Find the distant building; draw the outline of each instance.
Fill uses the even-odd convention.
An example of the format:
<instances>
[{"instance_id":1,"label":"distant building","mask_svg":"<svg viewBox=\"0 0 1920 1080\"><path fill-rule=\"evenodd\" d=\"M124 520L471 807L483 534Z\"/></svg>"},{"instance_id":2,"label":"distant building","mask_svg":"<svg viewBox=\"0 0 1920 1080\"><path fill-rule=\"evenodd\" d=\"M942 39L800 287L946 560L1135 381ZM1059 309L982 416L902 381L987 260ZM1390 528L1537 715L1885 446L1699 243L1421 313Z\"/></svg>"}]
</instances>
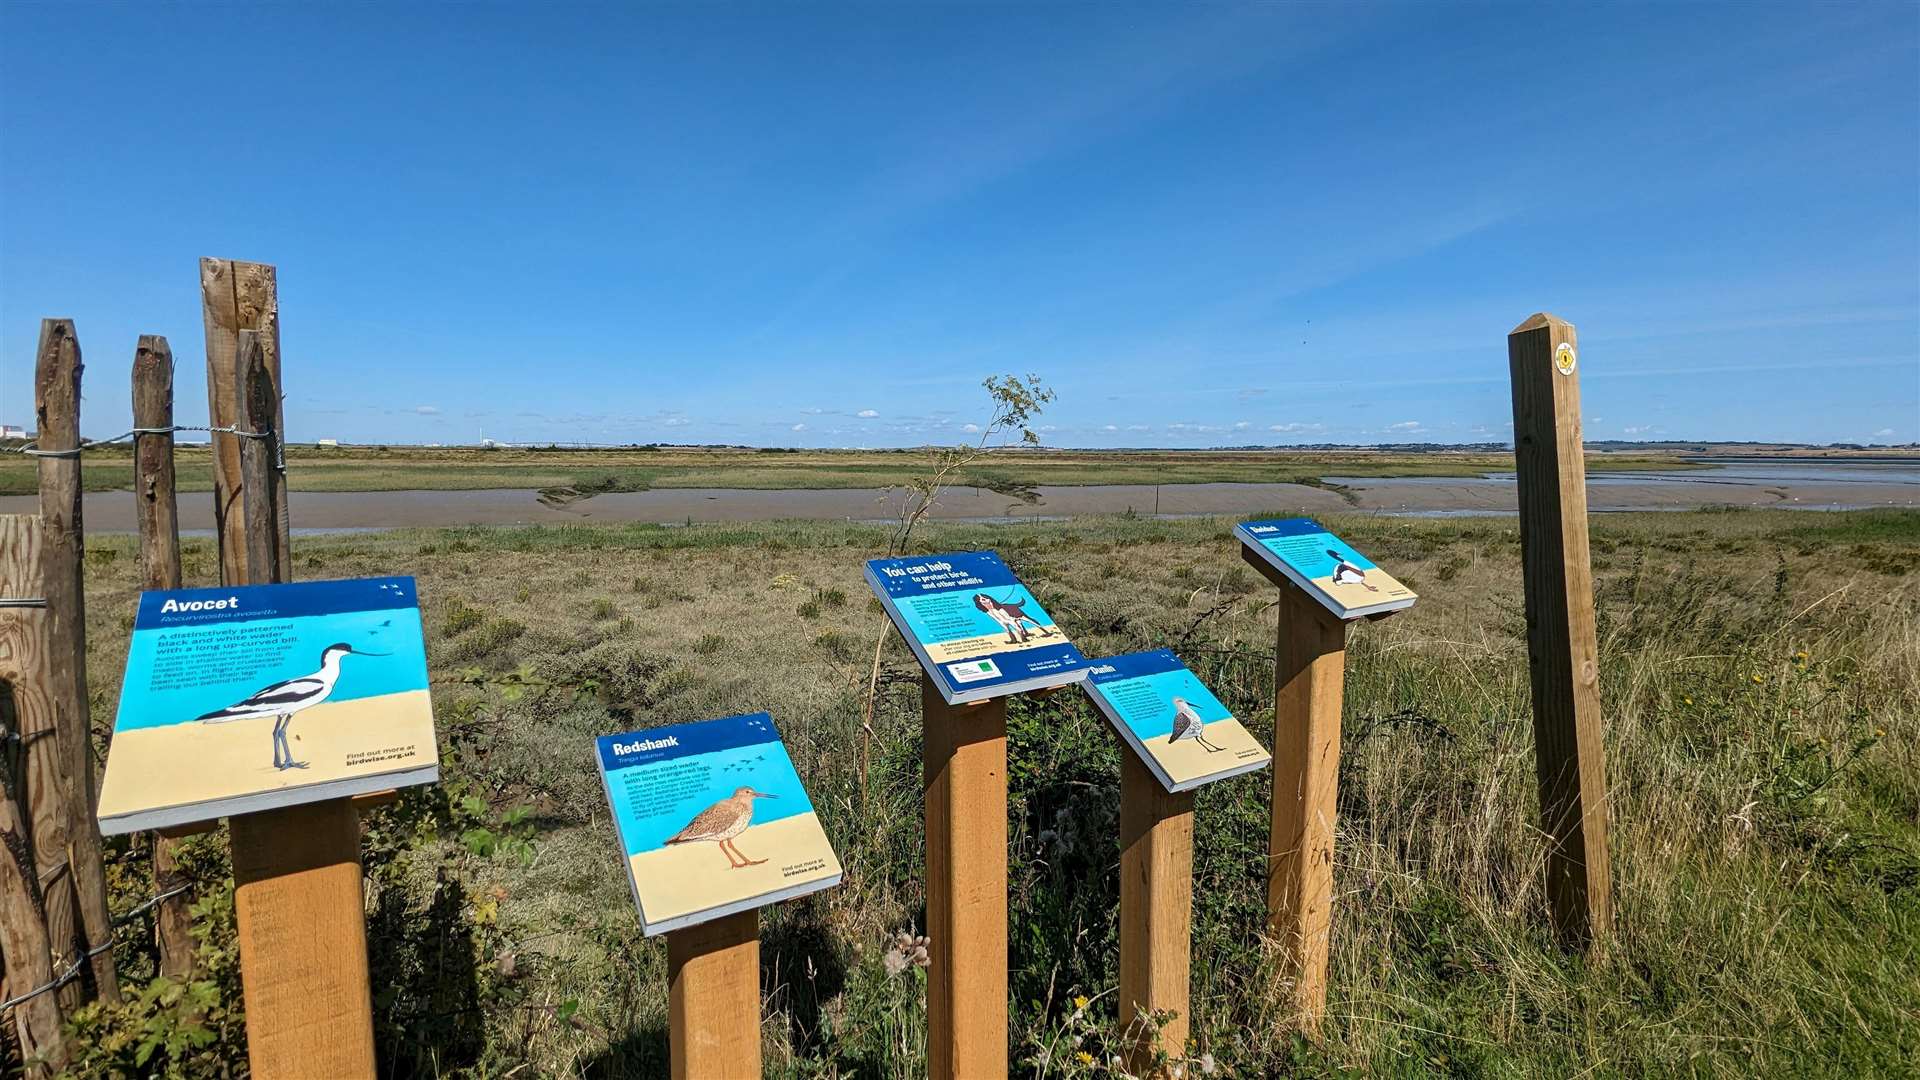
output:
<instances>
[{"instance_id":1,"label":"distant building","mask_svg":"<svg viewBox=\"0 0 1920 1080\"><path fill-rule=\"evenodd\" d=\"M319 448L338 448L340 445L339 440L334 438L322 438L317 440L316 445Z\"/></svg>"},{"instance_id":2,"label":"distant building","mask_svg":"<svg viewBox=\"0 0 1920 1080\"><path fill-rule=\"evenodd\" d=\"M0 424L0 439L27 439L27 433L23 427L12 425Z\"/></svg>"}]
</instances>

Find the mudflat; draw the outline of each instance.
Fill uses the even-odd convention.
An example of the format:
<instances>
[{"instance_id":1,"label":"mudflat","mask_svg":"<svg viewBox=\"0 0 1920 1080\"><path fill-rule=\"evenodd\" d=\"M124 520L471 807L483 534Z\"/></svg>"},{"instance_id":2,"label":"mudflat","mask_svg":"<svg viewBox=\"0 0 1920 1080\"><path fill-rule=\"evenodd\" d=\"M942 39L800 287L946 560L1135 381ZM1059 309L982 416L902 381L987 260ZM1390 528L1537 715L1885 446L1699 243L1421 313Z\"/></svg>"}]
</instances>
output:
<instances>
[{"instance_id":1,"label":"mudflat","mask_svg":"<svg viewBox=\"0 0 1920 1080\"><path fill-rule=\"evenodd\" d=\"M479 525L730 522L793 519L873 521L896 517L901 495L883 488L790 489L664 488L645 491L608 493L552 506L533 489L298 492L293 507L294 524L301 530L340 530ZM1462 477L1328 477L1325 487L1294 483L1129 484L1037 487L1033 503L978 487L954 487L944 493L930 516L943 521L984 521L1132 513L1143 516L1237 515L1276 512L1322 513L1363 511L1420 516L1510 514L1516 510L1516 488L1510 473ZM1920 506L1920 466L1909 464L1771 464L1731 465L1685 472L1610 472L1589 474L1588 497L1592 511L1674 510L1710 507L1849 509ZM89 531L133 532L136 499L130 492L93 492L85 497L84 515ZM183 494L179 505L182 530L203 531L213 528L211 495ZM30 513L38 509L35 495L0 496L0 513Z\"/></svg>"}]
</instances>

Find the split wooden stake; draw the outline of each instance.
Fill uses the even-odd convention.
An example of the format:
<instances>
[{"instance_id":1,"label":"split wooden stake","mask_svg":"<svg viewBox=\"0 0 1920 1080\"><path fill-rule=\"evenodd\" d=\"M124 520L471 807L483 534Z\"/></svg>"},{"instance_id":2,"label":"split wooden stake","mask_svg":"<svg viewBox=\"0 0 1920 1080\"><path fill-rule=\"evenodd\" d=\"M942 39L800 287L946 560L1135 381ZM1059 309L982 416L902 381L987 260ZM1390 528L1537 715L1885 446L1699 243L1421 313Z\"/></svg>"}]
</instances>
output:
<instances>
[{"instance_id":1,"label":"split wooden stake","mask_svg":"<svg viewBox=\"0 0 1920 1080\"><path fill-rule=\"evenodd\" d=\"M182 586L178 531L174 445L173 360L166 337L146 334L138 339L132 371L132 411L134 427L147 430L136 435L134 456L136 509L141 554L142 588L148 590L174 590ZM160 973L179 979L191 977L194 958L189 895L177 894L160 901L155 909L154 924ZM156 895L166 895L186 883L177 866L177 841L157 832L151 834L151 870Z\"/></svg>"},{"instance_id":2,"label":"split wooden stake","mask_svg":"<svg viewBox=\"0 0 1920 1080\"><path fill-rule=\"evenodd\" d=\"M8 773L0 787L0 954L5 957L9 992L21 993L48 984L54 977L53 951L70 952L73 913L70 888L64 892L65 941L55 947L48 933L52 906L43 901L40 872L32 853L35 840L64 848L66 817L60 804L64 795L53 736L54 703L49 695L48 670L52 652L47 609L21 606L0 607L0 690L10 698L13 730L0 726L0 737L19 736L22 748L18 771L10 753L0 754L0 769ZM37 515L0 515L0 598L36 599L42 586L42 528ZM37 1078L57 1073L68 1063L60 998L49 991L23 1001L11 1012L21 1049L27 1058L42 1058L47 1064L28 1074ZM44 824L55 832L44 840L33 828Z\"/></svg>"},{"instance_id":3,"label":"split wooden stake","mask_svg":"<svg viewBox=\"0 0 1920 1080\"><path fill-rule=\"evenodd\" d=\"M271 265L205 257L199 261L205 331L210 424L215 427L234 427L240 415L238 389L244 373L238 362L238 333L244 330L256 331L274 397L273 431L283 430L279 389L282 383L276 268ZM227 433L212 434L216 526L223 569L244 563L246 537L242 516L241 449L245 439ZM276 474L273 483L277 538L279 580L291 580L290 520L284 475ZM225 577L224 583L238 583L245 579Z\"/></svg>"},{"instance_id":4,"label":"split wooden stake","mask_svg":"<svg viewBox=\"0 0 1920 1080\"><path fill-rule=\"evenodd\" d=\"M359 816L352 800L342 798L237 816L230 820L236 911L251 1070L258 1080L290 1080L307 1077L354 1078L375 1076L370 979L364 915ZM242 365L229 412L244 431L272 431L274 438L238 438L243 482L232 518L246 523L237 555L222 543L223 581L258 585L285 580L272 478L279 427L266 421L267 409L278 400L277 379L270 378L258 335L243 331L235 335L235 353Z\"/></svg>"},{"instance_id":5,"label":"split wooden stake","mask_svg":"<svg viewBox=\"0 0 1920 1080\"><path fill-rule=\"evenodd\" d=\"M82 484L80 455L46 456L44 451L79 451L82 357L71 319L43 319L39 341L35 385L39 487L44 548L44 586L53 652L49 668L51 695L56 709L66 818L66 846L50 857L67 862L71 882L52 886L73 890L81 932L74 943L82 953L111 940L113 931L106 893L101 839L94 811L96 787L86 666ZM91 958L91 980L101 999L118 1004L120 997L112 949L103 949ZM68 942L50 925L55 949L65 952Z\"/></svg>"},{"instance_id":6,"label":"split wooden stake","mask_svg":"<svg viewBox=\"0 0 1920 1080\"><path fill-rule=\"evenodd\" d=\"M1121 746L1119 1020L1122 1030L1135 1039L1129 1068L1137 1075L1146 1075L1159 1050L1175 1061L1184 1056L1189 1029L1189 985L1191 940L1193 793L1170 793L1129 747ZM1150 1023L1155 1014L1172 1014L1155 1030Z\"/></svg>"},{"instance_id":7,"label":"split wooden stake","mask_svg":"<svg viewBox=\"0 0 1920 1080\"><path fill-rule=\"evenodd\" d=\"M1607 797L1588 529L1576 335L1572 324L1541 312L1514 329L1508 339L1514 413L1514 433L1526 616L1542 826L1548 841L1546 889L1555 929L1564 942L1576 946L1602 943L1612 924Z\"/></svg>"},{"instance_id":8,"label":"split wooden stake","mask_svg":"<svg viewBox=\"0 0 1920 1080\"><path fill-rule=\"evenodd\" d=\"M1007 1076L1007 775L1005 698L958 706L947 704L932 680L922 673L927 896L927 935L929 939L928 1066L931 1080L982 1080Z\"/></svg>"},{"instance_id":9,"label":"split wooden stake","mask_svg":"<svg viewBox=\"0 0 1920 1080\"><path fill-rule=\"evenodd\" d=\"M757 1080L762 1075L759 943L759 912L750 910L668 933L670 1070L672 1080Z\"/></svg>"}]
</instances>

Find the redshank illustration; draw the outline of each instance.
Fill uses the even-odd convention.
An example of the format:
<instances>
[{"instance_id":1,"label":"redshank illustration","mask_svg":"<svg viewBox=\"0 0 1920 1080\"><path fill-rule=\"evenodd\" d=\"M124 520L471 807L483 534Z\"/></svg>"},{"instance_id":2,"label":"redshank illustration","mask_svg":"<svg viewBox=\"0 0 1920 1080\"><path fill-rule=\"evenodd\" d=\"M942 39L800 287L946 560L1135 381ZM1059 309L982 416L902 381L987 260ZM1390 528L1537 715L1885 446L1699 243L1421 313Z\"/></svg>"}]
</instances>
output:
<instances>
[{"instance_id":1,"label":"redshank illustration","mask_svg":"<svg viewBox=\"0 0 1920 1080\"><path fill-rule=\"evenodd\" d=\"M666 845L702 842L716 842L728 859L730 868L758 865L768 860L751 860L734 845L734 839L748 828L752 820L755 799L778 797L743 785L730 796L720 800L698 813L686 827L664 841Z\"/></svg>"}]
</instances>

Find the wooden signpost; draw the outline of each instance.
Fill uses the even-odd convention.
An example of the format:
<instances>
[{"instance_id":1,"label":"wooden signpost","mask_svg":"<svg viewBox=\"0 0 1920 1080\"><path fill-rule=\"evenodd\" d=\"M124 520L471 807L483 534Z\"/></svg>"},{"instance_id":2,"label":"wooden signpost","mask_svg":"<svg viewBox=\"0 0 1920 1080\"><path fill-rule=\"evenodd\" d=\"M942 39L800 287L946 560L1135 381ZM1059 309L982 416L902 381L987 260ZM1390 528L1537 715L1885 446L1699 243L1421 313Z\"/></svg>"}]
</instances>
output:
<instances>
[{"instance_id":1,"label":"wooden signpost","mask_svg":"<svg viewBox=\"0 0 1920 1080\"><path fill-rule=\"evenodd\" d=\"M1123 744L1121 753L1119 1022L1123 1031L1134 1039L1129 1069L1143 1075L1160 1050L1175 1059L1183 1054L1189 1031L1193 825L1193 792L1170 793L1132 750ZM1156 1030L1148 1021L1160 1014L1168 1017Z\"/></svg>"},{"instance_id":2,"label":"wooden signpost","mask_svg":"<svg viewBox=\"0 0 1920 1080\"><path fill-rule=\"evenodd\" d=\"M1577 340L1573 325L1541 312L1516 327L1508 337L1514 414L1514 429L1527 630L1542 827L1548 841L1546 889L1555 929L1564 941L1576 946L1602 942L1612 926L1607 810L1580 407Z\"/></svg>"},{"instance_id":3,"label":"wooden signpost","mask_svg":"<svg viewBox=\"0 0 1920 1080\"><path fill-rule=\"evenodd\" d=\"M365 929L358 812L352 799L332 799L232 817L230 823L236 912L252 1074L264 1080L305 1077L372 1077L375 1073L371 991ZM232 401L225 412L244 435L235 435L237 485L222 521L222 580L234 584L266 584L286 580L282 525L274 480L280 433L277 417L279 379L268 371L262 335L245 329L234 334L233 371L209 372L209 385L231 387ZM225 544L227 528L242 524L238 551Z\"/></svg>"},{"instance_id":4,"label":"wooden signpost","mask_svg":"<svg viewBox=\"0 0 1920 1080\"><path fill-rule=\"evenodd\" d=\"M1283 989L1305 1029L1317 1029L1324 1012L1331 922L1333 854L1344 681L1346 625L1293 582L1242 550L1244 556L1279 586L1274 751L1269 852L1268 903L1269 933L1281 944Z\"/></svg>"},{"instance_id":5,"label":"wooden signpost","mask_svg":"<svg viewBox=\"0 0 1920 1080\"><path fill-rule=\"evenodd\" d=\"M1414 594L1308 518L1236 525L1243 559L1278 587L1278 630L1275 655L1275 720L1268 890L1269 934L1279 949L1279 991L1301 1029L1316 1033L1324 1015L1332 910L1334 849L1347 624L1353 620L1383 618L1414 603Z\"/></svg>"},{"instance_id":6,"label":"wooden signpost","mask_svg":"<svg viewBox=\"0 0 1920 1080\"><path fill-rule=\"evenodd\" d=\"M1007 1076L1007 802L1006 699L994 698L973 704L949 705L929 677L922 673L927 897L927 935L929 939L928 1066L932 1080L969 1080Z\"/></svg>"},{"instance_id":7,"label":"wooden signpost","mask_svg":"<svg viewBox=\"0 0 1920 1080\"><path fill-rule=\"evenodd\" d=\"M670 1075L675 1080L757 1080L762 1075L759 940L759 914L756 908L668 933Z\"/></svg>"}]
</instances>

